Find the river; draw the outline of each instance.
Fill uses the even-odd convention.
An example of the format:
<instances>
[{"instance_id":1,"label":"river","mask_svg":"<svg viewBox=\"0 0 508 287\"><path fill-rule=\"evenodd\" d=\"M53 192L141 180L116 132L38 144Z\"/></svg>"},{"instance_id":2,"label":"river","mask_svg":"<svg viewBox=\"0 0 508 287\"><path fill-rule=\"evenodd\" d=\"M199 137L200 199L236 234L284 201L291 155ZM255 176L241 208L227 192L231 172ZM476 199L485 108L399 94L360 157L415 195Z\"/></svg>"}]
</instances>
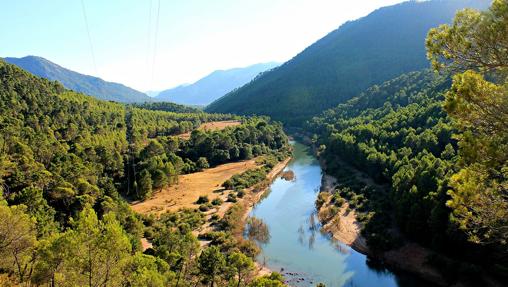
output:
<instances>
[{"instance_id":1,"label":"river","mask_svg":"<svg viewBox=\"0 0 508 287\"><path fill-rule=\"evenodd\" d=\"M333 240L329 235L321 233L314 203L321 185L322 170L317 160L311 153L307 147L295 142L293 158L285 170L290 170L294 172L296 178L290 182L279 177L272 183L263 200L257 204L250 214L262 220L268 227L270 236L268 241L260 244L262 251L258 258L258 262L264 264L272 270L281 272L292 286L314 286L318 283L323 283L328 287L352 286L359 287L421 287L429 285L407 274L396 274L383 268L374 267L367 260L366 256L339 242Z\"/></svg>"}]
</instances>

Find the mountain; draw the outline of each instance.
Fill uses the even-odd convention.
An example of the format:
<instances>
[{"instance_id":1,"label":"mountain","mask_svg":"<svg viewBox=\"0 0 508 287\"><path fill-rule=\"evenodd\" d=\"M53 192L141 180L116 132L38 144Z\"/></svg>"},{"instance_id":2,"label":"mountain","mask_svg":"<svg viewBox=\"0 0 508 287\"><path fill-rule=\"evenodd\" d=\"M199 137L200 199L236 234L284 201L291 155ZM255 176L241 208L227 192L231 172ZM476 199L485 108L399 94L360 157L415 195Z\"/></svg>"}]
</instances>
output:
<instances>
[{"instance_id":1,"label":"mountain","mask_svg":"<svg viewBox=\"0 0 508 287\"><path fill-rule=\"evenodd\" d=\"M279 65L279 63L271 62L267 63L261 63L242 68L237 68L226 70L218 70L192 84L180 86L160 92L156 99L160 101L169 101L181 104L192 105L207 105L220 97L233 90L244 85L261 73L273 68Z\"/></svg>"},{"instance_id":2,"label":"mountain","mask_svg":"<svg viewBox=\"0 0 508 287\"><path fill-rule=\"evenodd\" d=\"M59 81L65 88L93 96L99 99L127 103L151 101L150 97L143 93L118 83L110 82L105 81L99 78L82 74L69 70L41 57L33 56L28 56L21 58L17 58L7 57L3 59L7 62L13 64L35 75L51 80Z\"/></svg>"},{"instance_id":3,"label":"mountain","mask_svg":"<svg viewBox=\"0 0 508 287\"><path fill-rule=\"evenodd\" d=\"M405 73L428 67L424 42L429 29L451 21L456 11L465 7L487 8L491 1L485 0L436 0L432 1L412 1L378 9L367 16L344 24L310 46L290 60L277 68L263 74L244 86L224 96L207 107L205 111L244 114L261 114L268 115L289 125L299 125L306 120L326 109L334 106L351 98L374 84L379 84Z\"/></svg>"},{"instance_id":4,"label":"mountain","mask_svg":"<svg viewBox=\"0 0 508 287\"><path fill-rule=\"evenodd\" d=\"M160 91L147 91L144 93L150 97L157 97L155 96L159 95Z\"/></svg>"}]
</instances>

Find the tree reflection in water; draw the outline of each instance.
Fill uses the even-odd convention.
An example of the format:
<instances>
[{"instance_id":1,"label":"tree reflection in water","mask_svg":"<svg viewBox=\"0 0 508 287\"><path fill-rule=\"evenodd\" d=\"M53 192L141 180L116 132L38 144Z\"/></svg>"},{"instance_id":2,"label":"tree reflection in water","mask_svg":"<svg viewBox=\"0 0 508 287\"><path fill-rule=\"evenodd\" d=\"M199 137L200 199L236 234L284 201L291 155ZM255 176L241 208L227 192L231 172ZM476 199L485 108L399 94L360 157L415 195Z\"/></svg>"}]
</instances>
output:
<instances>
[{"instance_id":1,"label":"tree reflection in water","mask_svg":"<svg viewBox=\"0 0 508 287\"><path fill-rule=\"evenodd\" d=\"M268 243L270 239L270 235L268 226L260 219L255 217L249 217L247 221L246 230L247 235L249 239L254 240L262 244L266 244Z\"/></svg>"}]
</instances>

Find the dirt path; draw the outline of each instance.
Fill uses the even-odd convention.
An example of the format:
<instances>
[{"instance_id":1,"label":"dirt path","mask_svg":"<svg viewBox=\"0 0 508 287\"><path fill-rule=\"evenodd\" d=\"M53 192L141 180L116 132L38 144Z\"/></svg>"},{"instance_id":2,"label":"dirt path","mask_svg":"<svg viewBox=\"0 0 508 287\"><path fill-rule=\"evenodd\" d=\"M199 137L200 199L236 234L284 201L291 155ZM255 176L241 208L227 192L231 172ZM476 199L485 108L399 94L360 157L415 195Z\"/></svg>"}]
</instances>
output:
<instances>
[{"instance_id":1,"label":"dirt path","mask_svg":"<svg viewBox=\"0 0 508 287\"><path fill-rule=\"evenodd\" d=\"M227 127L236 126L240 125L242 121L234 120L229 120L227 121L221 121L209 122L201 124L199 128L197 129L202 130L210 131L217 130L221 130ZM188 132L183 134L178 135L179 138L186 140L190 139L191 133L192 132Z\"/></svg>"},{"instance_id":2,"label":"dirt path","mask_svg":"<svg viewBox=\"0 0 508 287\"><path fill-rule=\"evenodd\" d=\"M144 214L152 213L159 214L168 211L176 211L182 208L196 208L200 206L194 203L201 196L208 196L210 201L219 197L225 197L221 193L225 190L221 187L222 183L232 176L253 168L257 168L256 159L251 160L225 164L199 172L179 176L179 183L164 189L160 192L155 193L152 198L141 202L134 202L130 205L134 211Z\"/></svg>"}]
</instances>

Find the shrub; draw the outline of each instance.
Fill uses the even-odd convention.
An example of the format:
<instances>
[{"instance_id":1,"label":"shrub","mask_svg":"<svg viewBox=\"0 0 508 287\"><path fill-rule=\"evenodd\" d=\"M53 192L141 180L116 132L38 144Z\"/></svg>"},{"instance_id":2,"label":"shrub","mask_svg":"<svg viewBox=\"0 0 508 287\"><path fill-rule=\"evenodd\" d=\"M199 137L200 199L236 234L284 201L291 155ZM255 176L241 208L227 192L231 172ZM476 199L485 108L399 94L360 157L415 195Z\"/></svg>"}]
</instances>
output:
<instances>
[{"instance_id":1,"label":"shrub","mask_svg":"<svg viewBox=\"0 0 508 287\"><path fill-rule=\"evenodd\" d=\"M212 200L211 204L215 206L221 205L223 203L222 199L218 198L214 198L216 199Z\"/></svg>"},{"instance_id":2,"label":"shrub","mask_svg":"<svg viewBox=\"0 0 508 287\"><path fill-rule=\"evenodd\" d=\"M233 193L229 193L231 194L228 194L227 202L229 202L236 203L237 201L236 195Z\"/></svg>"},{"instance_id":3,"label":"shrub","mask_svg":"<svg viewBox=\"0 0 508 287\"><path fill-rule=\"evenodd\" d=\"M198 201L197 199L196 204L201 204L208 203L209 201L208 196L199 196Z\"/></svg>"}]
</instances>

